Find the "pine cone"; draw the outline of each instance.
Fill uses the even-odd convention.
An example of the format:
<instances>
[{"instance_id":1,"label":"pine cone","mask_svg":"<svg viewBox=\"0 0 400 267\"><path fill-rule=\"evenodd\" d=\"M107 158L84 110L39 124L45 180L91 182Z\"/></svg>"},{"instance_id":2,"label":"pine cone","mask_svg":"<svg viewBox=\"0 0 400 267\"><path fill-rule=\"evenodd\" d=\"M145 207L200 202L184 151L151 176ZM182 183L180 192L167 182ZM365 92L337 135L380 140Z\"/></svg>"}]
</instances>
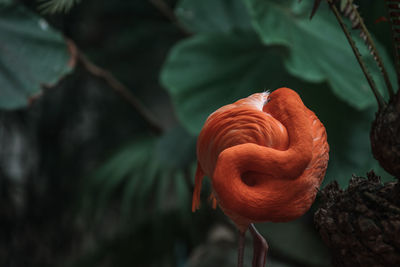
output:
<instances>
[{"instance_id":1,"label":"pine cone","mask_svg":"<svg viewBox=\"0 0 400 267\"><path fill-rule=\"evenodd\" d=\"M380 164L386 171L400 179L400 91L398 91L396 96L391 99L386 107L380 110L376 113L376 117L372 124L370 134L371 146L374 157L378 160Z\"/></svg>"},{"instance_id":2,"label":"pine cone","mask_svg":"<svg viewBox=\"0 0 400 267\"><path fill-rule=\"evenodd\" d=\"M314 220L317 228L324 242L331 248L333 255L333 265L338 266L400 266L400 184L392 182L382 185L379 178L372 171L367 174L368 179L353 176L350 182L347 190L341 190L336 182L330 183L321 193L322 204L315 214Z\"/></svg>"}]
</instances>

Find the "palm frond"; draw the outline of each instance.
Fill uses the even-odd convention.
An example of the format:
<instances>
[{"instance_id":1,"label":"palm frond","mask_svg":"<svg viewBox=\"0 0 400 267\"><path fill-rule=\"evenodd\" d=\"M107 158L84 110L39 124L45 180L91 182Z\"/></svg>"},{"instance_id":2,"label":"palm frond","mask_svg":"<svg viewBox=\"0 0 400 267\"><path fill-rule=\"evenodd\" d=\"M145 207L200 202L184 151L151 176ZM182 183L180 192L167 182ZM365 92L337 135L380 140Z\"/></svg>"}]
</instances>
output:
<instances>
[{"instance_id":1,"label":"palm frond","mask_svg":"<svg viewBox=\"0 0 400 267\"><path fill-rule=\"evenodd\" d=\"M179 127L166 133L160 137L137 137L134 142L126 145L110 157L88 180L84 194L89 204L89 209L99 216L113 203L120 203L122 219L133 225L144 218L169 211L182 211L181 214L190 213L190 187L187 183L193 176L194 172L185 172L194 161L194 154L195 138Z\"/></svg>"},{"instance_id":2,"label":"palm frond","mask_svg":"<svg viewBox=\"0 0 400 267\"><path fill-rule=\"evenodd\" d=\"M38 0L39 4L38 8L41 13L45 14L66 13L76 4L80 2L82 0Z\"/></svg>"},{"instance_id":3,"label":"palm frond","mask_svg":"<svg viewBox=\"0 0 400 267\"><path fill-rule=\"evenodd\" d=\"M364 42L377 65L383 77L388 91L391 98L394 94L393 89L389 77L379 53L371 36L368 31L360 14L358 11L358 7L353 0L340 0L340 12L344 17L348 18L351 24L351 29L360 31L360 36ZM348 32L345 26L341 25L344 32L350 43L360 65L369 83L374 94L377 99L379 106L385 105L384 104L383 98L375 87L375 84L368 71L363 64L358 49L355 45L354 41ZM312 18L316 12L319 7L321 0L315 0L314 3L310 18ZM327 0L328 3L332 11L335 13L337 9L336 5L339 0ZM341 24L341 19L339 14L335 14L335 15Z\"/></svg>"},{"instance_id":4,"label":"palm frond","mask_svg":"<svg viewBox=\"0 0 400 267\"><path fill-rule=\"evenodd\" d=\"M340 10L343 15L348 18L351 23L351 26L353 30L355 29L360 31L360 36L364 42L368 49L370 53L373 57L379 68L382 74L385 81L386 86L390 96L393 96L393 89L389 77L379 53L371 36L365 25L363 20L358 10L358 5L354 4L354 0L341 0L340 6Z\"/></svg>"}]
</instances>

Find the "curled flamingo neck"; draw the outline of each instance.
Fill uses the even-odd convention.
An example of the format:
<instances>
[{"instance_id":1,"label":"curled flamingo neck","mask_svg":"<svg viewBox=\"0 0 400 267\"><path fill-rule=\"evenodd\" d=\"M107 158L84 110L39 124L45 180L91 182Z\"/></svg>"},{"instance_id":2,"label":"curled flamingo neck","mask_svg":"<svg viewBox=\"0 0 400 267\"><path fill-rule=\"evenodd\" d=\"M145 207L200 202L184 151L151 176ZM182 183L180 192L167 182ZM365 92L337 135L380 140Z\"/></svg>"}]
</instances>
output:
<instances>
[{"instance_id":1,"label":"curled flamingo neck","mask_svg":"<svg viewBox=\"0 0 400 267\"><path fill-rule=\"evenodd\" d=\"M259 221L286 221L294 219L300 216L308 209L316 195L308 192L313 187L318 186L320 181L309 176L306 171L313 158L313 144L312 121L310 117L310 111L305 107L297 93L287 88L281 88L271 94L269 102L264 106L263 111L268 113L283 124L286 128L289 139L289 147L285 150L280 150L252 143L246 143L230 147L222 151L218 157L212 179L212 184L219 203L224 212L234 220L239 228L246 228L250 222ZM246 183L246 176L251 177L252 184Z\"/></svg>"}]
</instances>

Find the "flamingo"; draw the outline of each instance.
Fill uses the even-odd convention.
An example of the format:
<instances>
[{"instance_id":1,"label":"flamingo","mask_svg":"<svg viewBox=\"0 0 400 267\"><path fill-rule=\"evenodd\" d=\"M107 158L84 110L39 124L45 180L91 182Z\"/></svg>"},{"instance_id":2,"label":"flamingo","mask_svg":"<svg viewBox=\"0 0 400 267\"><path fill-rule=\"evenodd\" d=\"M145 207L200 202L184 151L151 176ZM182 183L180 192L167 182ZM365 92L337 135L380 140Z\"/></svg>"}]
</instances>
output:
<instances>
[{"instance_id":1,"label":"flamingo","mask_svg":"<svg viewBox=\"0 0 400 267\"><path fill-rule=\"evenodd\" d=\"M265 266L268 244L255 228L254 223L259 222L285 222L293 220L301 216L308 210L315 199L319 187L325 175L329 157L329 149L325 128L316 115L305 106L297 93L290 88L279 88L271 93L267 92L253 94L234 103L221 107L208 117L199 135L197 142L197 166L191 211L195 212L200 207L200 196L202 181L205 175L211 178L212 188L211 198L214 209L218 205L221 209L234 223L238 229L239 233L238 266L243 267L244 238L247 228L253 237L253 267Z\"/></svg>"}]
</instances>

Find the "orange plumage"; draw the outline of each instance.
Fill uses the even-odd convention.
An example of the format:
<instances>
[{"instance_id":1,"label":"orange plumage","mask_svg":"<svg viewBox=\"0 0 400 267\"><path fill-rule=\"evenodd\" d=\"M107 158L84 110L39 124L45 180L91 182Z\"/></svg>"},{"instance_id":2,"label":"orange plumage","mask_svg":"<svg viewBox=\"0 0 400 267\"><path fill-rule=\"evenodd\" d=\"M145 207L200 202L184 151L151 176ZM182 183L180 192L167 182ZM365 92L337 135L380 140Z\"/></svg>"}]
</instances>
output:
<instances>
[{"instance_id":1,"label":"orange plumage","mask_svg":"<svg viewBox=\"0 0 400 267\"><path fill-rule=\"evenodd\" d=\"M208 117L198 138L197 149L198 164L195 180L195 189L193 195L192 210L199 208L201 185L204 174L212 179L213 194L218 204L227 216L233 220L241 232L245 232L250 223L267 221L282 222L295 219L302 215L309 209L315 198L316 194L325 174L329 157L328 153L329 149L325 128L313 112L306 108L297 93L288 88L280 88L270 94L266 92L254 94L229 105L223 106Z\"/></svg>"}]
</instances>

